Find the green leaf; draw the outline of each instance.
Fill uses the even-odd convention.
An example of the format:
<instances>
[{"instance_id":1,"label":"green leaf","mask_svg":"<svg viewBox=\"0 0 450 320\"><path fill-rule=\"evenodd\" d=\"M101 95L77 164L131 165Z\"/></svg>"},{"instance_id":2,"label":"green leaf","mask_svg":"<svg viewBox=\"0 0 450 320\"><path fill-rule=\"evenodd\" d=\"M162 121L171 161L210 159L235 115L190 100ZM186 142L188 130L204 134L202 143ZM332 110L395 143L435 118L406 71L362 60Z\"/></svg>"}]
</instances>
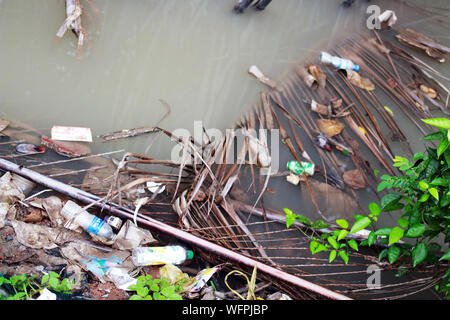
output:
<instances>
[{"instance_id":1,"label":"green leaf","mask_svg":"<svg viewBox=\"0 0 450 320\"><path fill-rule=\"evenodd\" d=\"M418 223L411 226L410 227L406 232L405 237L414 238L420 237L425 231L426 230L426 226L423 224Z\"/></svg>"},{"instance_id":2,"label":"green leaf","mask_svg":"<svg viewBox=\"0 0 450 320\"><path fill-rule=\"evenodd\" d=\"M409 221L406 219L401 218L397 220L398 223L401 227L406 228L408 227Z\"/></svg>"},{"instance_id":3,"label":"green leaf","mask_svg":"<svg viewBox=\"0 0 450 320\"><path fill-rule=\"evenodd\" d=\"M49 278L49 275L44 275L41 280L41 285L42 285L48 282Z\"/></svg>"},{"instance_id":4,"label":"green leaf","mask_svg":"<svg viewBox=\"0 0 450 320\"><path fill-rule=\"evenodd\" d=\"M368 237L368 245L371 246L374 242L375 244L375 242L377 238L377 236L374 231L371 231Z\"/></svg>"},{"instance_id":5,"label":"green leaf","mask_svg":"<svg viewBox=\"0 0 450 320\"><path fill-rule=\"evenodd\" d=\"M418 202L422 202L420 203L426 202L429 198L430 194L429 193L425 193L419 198Z\"/></svg>"},{"instance_id":6,"label":"green leaf","mask_svg":"<svg viewBox=\"0 0 450 320\"><path fill-rule=\"evenodd\" d=\"M345 229L347 229L349 225L350 224L346 221L348 220L342 219L337 219L336 222L339 226Z\"/></svg>"},{"instance_id":7,"label":"green leaf","mask_svg":"<svg viewBox=\"0 0 450 320\"><path fill-rule=\"evenodd\" d=\"M369 209L372 214L376 216L377 216L381 213L381 209L377 203L372 202L372 203L369 204Z\"/></svg>"},{"instance_id":8,"label":"green leaf","mask_svg":"<svg viewBox=\"0 0 450 320\"><path fill-rule=\"evenodd\" d=\"M175 293L175 287L173 286L168 286L170 287L166 287L161 290L161 294L162 294L167 297L171 296L170 295Z\"/></svg>"},{"instance_id":9,"label":"green leaf","mask_svg":"<svg viewBox=\"0 0 450 320\"><path fill-rule=\"evenodd\" d=\"M388 260L391 264L395 262L397 260L401 253L401 249L399 247L395 246L390 246L387 253L388 259Z\"/></svg>"},{"instance_id":10,"label":"green leaf","mask_svg":"<svg viewBox=\"0 0 450 320\"><path fill-rule=\"evenodd\" d=\"M142 300L142 297L138 295L134 294L136 295L132 295L129 299L130 300Z\"/></svg>"},{"instance_id":11,"label":"green leaf","mask_svg":"<svg viewBox=\"0 0 450 320\"><path fill-rule=\"evenodd\" d=\"M156 292L160 290L159 286L155 283L154 283L150 285L150 290Z\"/></svg>"},{"instance_id":12,"label":"green leaf","mask_svg":"<svg viewBox=\"0 0 450 320\"><path fill-rule=\"evenodd\" d=\"M450 119L446 118L431 118L427 119L420 119L424 122L432 126L445 129L450 129Z\"/></svg>"},{"instance_id":13,"label":"green leaf","mask_svg":"<svg viewBox=\"0 0 450 320\"><path fill-rule=\"evenodd\" d=\"M389 182L387 181L383 181L381 182L380 182L377 188L378 193L379 192L383 190L389 186Z\"/></svg>"},{"instance_id":14,"label":"green leaf","mask_svg":"<svg viewBox=\"0 0 450 320\"><path fill-rule=\"evenodd\" d=\"M419 181L418 185L421 190L424 191L428 189L429 187L428 183L426 183L426 182L422 180L423 181Z\"/></svg>"},{"instance_id":15,"label":"green leaf","mask_svg":"<svg viewBox=\"0 0 450 320\"><path fill-rule=\"evenodd\" d=\"M371 224L371 220L367 217L363 217L355 222L350 231L350 233L354 233L359 231L363 229L369 225Z\"/></svg>"},{"instance_id":16,"label":"green leaf","mask_svg":"<svg viewBox=\"0 0 450 320\"><path fill-rule=\"evenodd\" d=\"M394 227L391 232L389 236L389 244L393 244L397 242L403 237L404 233L404 229L403 229L399 227Z\"/></svg>"},{"instance_id":17,"label":"green leaf","mask_svg":"<svg viewBox=\"0 0 450 320\"><path fill-rule=\"evenodd\" d=\"M345 230L341 230L339 233L337 240L339 241L343 239L349 232L350 231Z\"/></svg>"},{"instance_id":18,"label":"green leaf","mask_svg":"<svg viewBox=\"0 0 450 320\"><path fill-rule=\"evenodd\" d=\"M437 149L437 154L438 160L442 154L446 151L449 145L449 140L447 139L442 139Z\"/></svg>"},{"instance_id":19,"label":"green leaf","mask_svg":"<svg viewBox=\"0 0 450 320\"><path fill-rule=\"evenodd\" d=\"M375 231L375 235L380 236L389 236L390 232L391 234L392 228L388 227L383 227L385 228L381 228Z\"/></svg>"},{"instance_id":20,"label":"green leaf","mask_svg":"<svg viewBox=\"0 0 450 320\"><path fill-rule=\"evenodd\" d=\"M308 218L303 215L299 214L295 214L295 220L306 225L310 225L311 223L311 222Z\"/></svg>"},{"instance_id":21,"label":"green leaf","mask_svg":"<svg viewBox=\"0 0 450 320\"><path fill-rule=\"evenodd\" d=\"M144 286L146 287L138 287L137 290L137 294L142 297L146 297L144 296L148 295L149 291L148 287Z\"/></svg>"},{"instance_id":22,"label":"green leaf","mask_svg":"<svg viewBox=\"0 0 450 320\"><path fill-rule=\"evenodd\" d=\"M381 261L386 257L387 257L388 253L388 249L383 249L380 253L378 258L380 262Z\"/></svg>"},{"instance_id":23,"label":"green leaf","mask_svg":"<svg viewBox=\"0 0 450 320\"><path fill-rule=\"evenodd\" d=\"M397 210L402 208L404 206L398 203L401 198L402 197L400 195L395 193L391 193L386 195L381 199L381 206L383 211L388 212Z\"/></svg>"},{"instance_id":24,"label":"green leaf","mask_svg":"<svg viewBox=\"0 0 450 320\"><path fill-rule=\"evenodd\" d=\"M421 262L426 258L428 253L428 249L426 244L422 242L419 242L412 251L412 255L413 265L414 267Z\"/></svg>"},{"instance_id":25,"label":"green leaf","mask_svg":"<svg viewBox=\"0 0 450 320\"><path fill-rule=\"evenodd\" d=\"M312 254L314 254L316 249L318 248L319 244L318 242L313 240L313 241L310 242L310 250Z\"/></svg>"},{"instance_id":26,"label":"green leaf","mask_svg":"<svg viewBox=\"0 0 450 320\"><path fill-rule=\"evenodd\" d=\"M439 194L436 188L429 188L428 191L435 199L439 200Z\"/></svg>"},{"instance_id":27,"label":"green leaf","mask_svg":"<svg viewBox=\"0 0 450 320\"><path fill-rule=\"evenodd\" d=\"M49 281L49 283L50 287L55 289L58 288L59 284L59 280L57 278L53 277L50 276Z\"/></svg>"},{"instance_id":28,"label":"green leaf","mask_svg":"<svg viewBox=\"0 0 450 320\"><path fill-rule=\"evenodd\" d=\"M329 255L329 263L333 262L335 259L337 255L337 251L336 250L332 250Z\"/></svg>"},{"instance_id":29,"label":"green leaf","mask_svg":"<svg viewBox=\"0 0 450 320\"><path fill-rule=\"evenodd\" d=\"M356 251L358 251L358 246L357 242L353 239L352 239L348 241L347 242L351 248L355 250Z\"/></svg>"},{"instance_id":30,"label":"green leaf","mask_svg":"<svg viewBox=\"0 0 450 320\"><path fill-rule=\"evenodd\" d=\"M439 260L439 261L446 260L450 260L450 248Z\"/></svg>"},{"instance_id":31,"label":"green leaf","mask_svg":"<svg viewBox=\"0 0 450 320\"><path fill-rule=\"evenodd\" d=\"M284 210L286 214L286 227L288 228L292 227L291 226L295 221L295 215L290 209L286 208L284 208Z\"/></svg>"},{"instance_id":32,"label":"green leaf","mask_svg":"<svg viewBox=\"0 0 450 320\"><path fill-rule=\"evenodd\" d=\"M417 160L425 158L424 157L424 153L422 152L417 152L419 153L415 153L412 159L413 161L417 161Z\"/></svg>"},{"instance_id":33,"label":"green leaf","mask_svg":"<svg viewBox=\"0 0 450 320\"><path fill-rule=\"evenodd\" d=\"M317 229L322 229L326 228L330 226L329 224L325 224L323 220L322 221L321 219L316 221L312 224L312 228Z\"/></svg>"},{"instance_id":34,"label":"green leaf","mask_svg":"<svg viewBox=\"0 0 450 320\"><path fill-rule=\"evenodd\" d=\"M423 137L422 140L441 140L443 137L443 133L440 131L436 131L438 132L434 132Z\"/></svg>"},{"instance_id":35,"label":"green leaf","mask_svg":"<svg viewBox=\"0 0 450 320\"><path fill-rule=\"evenodd\" d=\"M338 255L339 253L339 255L345 263L346 264L348 264L349 259L348 255L345 251L341 250L342 251L339 251Z\"/></svg>"},{"instance_id":36,"label":"green leaf","mask_svg":"<svg viewBox=\"0 0 450 320\"><path fill-rule=\"evenodd\" d=\"M333 248L338 249L338 247L339 247L335 237L333 236L334 237L329 237L327 238L328 242L332 245Z\"/></svg>"}]
</instances>

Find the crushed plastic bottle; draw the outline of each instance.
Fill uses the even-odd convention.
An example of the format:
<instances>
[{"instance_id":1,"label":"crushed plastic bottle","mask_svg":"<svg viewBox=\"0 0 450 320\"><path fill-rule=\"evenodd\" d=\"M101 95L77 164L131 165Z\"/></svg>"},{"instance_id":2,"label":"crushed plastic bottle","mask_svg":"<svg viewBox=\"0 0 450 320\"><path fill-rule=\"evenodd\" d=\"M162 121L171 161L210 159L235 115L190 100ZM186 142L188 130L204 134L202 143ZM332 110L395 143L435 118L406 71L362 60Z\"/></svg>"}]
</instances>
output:
<instances>
[{"instance_id":1,"label":"crushed plastic bottle","mask_svg":"<svg viewBox=\"0 0 450 320\"><path fill-rule=\"evenodd\" d=\"M73 201L70 200L66 202L61 212L64 217L66 217L70 222L73 218L73 222L83 228L86 232L94 234L102 237L108 240L112 240L115 235L110 225L103 220L85 211Z\"/></svg>"},{"instance_id":2,"label":"crushed plastic bottle","mask_svg":"<svg viewBox=\"0 0 450 320\"><path fill-rule=\"evenodd\" d=\"M315 166L313 163L307 162L301 162L301 164L300 164L296 161L289 161L287 164L287 169L297 175L301 175L304 171L308 175L312 176L313 175L315 170Z\"/></svg>"},{"instance_id":3,"label":"crushed plastic bottle","mask_svg":"<svg viewBox=\"0 0 450 320\"><path fill-rule=\"evenodd\" d=\"M167 264L180 265L184 265L189 263L193 258L193 250L188 250L184 247L179 245L168 245L170 246L156 247L139 247L134 249L132 253L132 259L133 263L137 266L162 265Z\"/></svg>"},{"instance_id":4,"label":"crushed plastic bottle","mask_svg":"<svg viewBox=\"0 0 450 320\"><path fill-rule=\"evenodd\" d=\"M339 69L350 70L359 71L359 65L354 64L352 61L335 56L333 56L326 52L321 52L319 59L321 63L330 64L334 66Z\"/></svg>"}]
</instances>

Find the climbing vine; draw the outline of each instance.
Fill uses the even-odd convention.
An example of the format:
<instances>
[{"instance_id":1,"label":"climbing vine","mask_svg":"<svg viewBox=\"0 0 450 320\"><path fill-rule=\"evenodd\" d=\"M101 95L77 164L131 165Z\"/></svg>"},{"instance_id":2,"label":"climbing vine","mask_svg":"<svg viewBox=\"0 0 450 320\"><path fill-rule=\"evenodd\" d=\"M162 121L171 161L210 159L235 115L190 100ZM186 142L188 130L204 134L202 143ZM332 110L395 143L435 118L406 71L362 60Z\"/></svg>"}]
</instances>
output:
<instances>
[{"instance_id":1,"label":"climbing vine","mask_svg":"<svg viewBox=\"0 0 450 320\"><path fill-rule=\"evenodd\" d=\"M438 141L437 147L427 147L425 152L416 153L411 160L399 156L395 156L393 166L398 168L402 174L398 176L382 175L377 191L390 190L381 200L380 204L374 203L369 204L369 215L363 215L355 214L353 222L341 219L336 220L334 230L329 230L330 225L321 220L313 222L303 215L294 213L290 209L285 208L287 228L291 227L295 221L302 223L312 231L312 235L307 235L310 240L310 250L312 254L323 252L329 252L329 263L333 262L338 256L347 264L349 260L349 250L358 251L361 246L371 246L376 243L388 245L379 254L379 261L386 260L391 264L398 264L401 275L413 269L420 264L433 263L450 260L450 251L448 247L450 240L450 147L450 118L434 118L422 120L428 124L440 129L422 138L427 141ZM372 224L379 219L382 212L398 211L402 213L396 225L376 229ZM448 267L436 289L448 299L450 295L450 270ZM367 238L359 243L348 235L362 232L366 230ZM443 237L443 242L437 240ZM371 232L367 230L370 226Z\"/></svg>"}]
</instances>

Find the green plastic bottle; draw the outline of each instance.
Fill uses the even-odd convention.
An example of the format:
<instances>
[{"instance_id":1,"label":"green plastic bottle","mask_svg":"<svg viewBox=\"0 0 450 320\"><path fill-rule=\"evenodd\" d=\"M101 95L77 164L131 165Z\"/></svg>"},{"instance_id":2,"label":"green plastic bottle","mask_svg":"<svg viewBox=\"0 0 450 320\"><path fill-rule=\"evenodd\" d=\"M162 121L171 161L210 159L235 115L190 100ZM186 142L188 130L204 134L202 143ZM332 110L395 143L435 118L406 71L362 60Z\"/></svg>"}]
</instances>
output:
<instances>
[{"instance_id":1,"label":"green plastic bottle","mask_svg":"<svg viewBox=\"0 0 450 320\"><path fill-rule=\"evenodd\" d=\"M304 171L308 175L312 176L314 174L315 166L313 163L308 162L304 162L302 161L300 165L297 161L289 161L287 164L287 169L297 175L301 175Z\"/></svg>"}]
</instances>

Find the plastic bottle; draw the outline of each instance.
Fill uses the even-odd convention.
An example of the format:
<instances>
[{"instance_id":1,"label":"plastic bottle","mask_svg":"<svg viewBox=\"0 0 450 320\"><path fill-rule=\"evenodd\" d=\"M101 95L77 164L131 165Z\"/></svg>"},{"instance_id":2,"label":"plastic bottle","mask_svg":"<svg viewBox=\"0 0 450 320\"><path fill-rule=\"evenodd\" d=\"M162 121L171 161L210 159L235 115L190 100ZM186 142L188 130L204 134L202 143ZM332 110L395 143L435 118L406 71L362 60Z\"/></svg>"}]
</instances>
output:
<instances>
[{"instance_id":1,"label":"plastic bottle","mask_svg":"<svg viewBox=\"0 0 450 320\"><path fill-rule=\"evenodd\" d=\"M335 56L333 56L326 52L321 52L319 60L323 63L327 64L331 64L337 68L339 69L359 71L359 65L354 64L352 61Z\"/></svg>"},{"instance_id":2,"label":"plastic bottle","mask_svg":"<svg viewBox=\"0 0 450 320\"><path fill-rule=\"evenodd\" d=\"M313 163L307 162L301 162L301 164L300 164L296 161L289 161L287 164L287 169L294 173L294 174L301 175L304 171L308 175L312 176L314 174L315 166Z\"/></svg>"},{"instance_id":3,"label":"plastic bottle","mask_svg":"<svg viewBox=\"0 0 450 320\"><path fill-rule=\"evenodd\" d=\"M110 225L101 219L85 211L73 201L68 200L62 209L61 214L69 220L73 220L76 224L82 227L86 232L103 237L109 240L113 239L115 235Z\"/></svg>"},{"instance_id":4,"label":"plastic bottle","mask_svg":"<svg viewBox=\"0 0 450 320\"><path fill-rule=\"evenodd\" d=\"M167 264L180 265L184 265L189 263L193 258L193 251L189 250L182 246L178 245L167 245L169 246L157 247L139 247L134 249L132 253L132 259L133 263L137 266L162 265Z\"/></svg>"}]
</instances>

